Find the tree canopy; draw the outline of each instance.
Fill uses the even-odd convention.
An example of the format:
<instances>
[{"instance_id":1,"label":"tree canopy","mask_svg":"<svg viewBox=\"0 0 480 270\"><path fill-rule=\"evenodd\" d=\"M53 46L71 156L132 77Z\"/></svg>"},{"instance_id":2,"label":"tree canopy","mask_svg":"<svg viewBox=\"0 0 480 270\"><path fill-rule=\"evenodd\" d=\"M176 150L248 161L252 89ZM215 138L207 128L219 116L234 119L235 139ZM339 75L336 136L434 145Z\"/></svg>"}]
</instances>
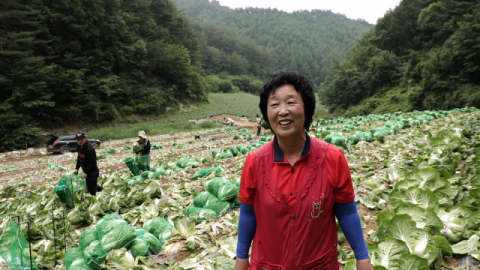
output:
<instances>
[{"instance_id":1,"label":"tree canopy","mask_svg":"<svg viewBox=\"0 0 480 270\"><path fill-rule=\"evenodd\" d=\"M0 89L0 141L4 149L28 145L37 136L36 123L58 125L64 122L98 122L114 120L121 112L161 113L179 101L204 101L206 91L195 29L191 27L186 18L179 14L174 4L167 0L131 0L127 1L113 0L104 1L84 0L58 1L52 0L8 0L0 2ZM16 134L22 130L33 130L24 136Z\"/></svg>"},{"instance_id":2,"label":"tree canopy","mask_svg":"<svg viewBox=\"0 0 480 270\"><path fill-rule=\"evenodd\" d=\"M480 106L480 54L479 50L480 38L478 34L480 29L480 2L472 0L403 0L400 5L380 19L374 29L364 35L357 44L350 49L344 62L334 64L321 89L322 102L329 106L331 111L341 114L352 115L389 112L397 110L413 110L446 109L465 106L467 102L471 106Z\"/></svg>"},{"instance_id":3,"label":"tree canopy","mask_svg":"<svg viewBox=\"0 0 480 270\"><path fill-rule=\"evenodd\" d=\"M348 49L362 33L371 28L366 22L349 20L343 16L323 11L287 13L274 10L254 9L232 10L206 0L178 2L182 9L186 3L191 10L178 11L177 4L168 0L1 0L0 8L0 150L24 148L35 143L41 130L60 126L64 124L83 126L122 120L134 113L146 115L160 115L181 103L205 102L208 92L229 92L242 91L257 93L267 75L280 68L289 67L301 69L319 85L323 81L328 66L333 59L343 59ZM184 15L194 14L199 11L199 18Z\"/></svg>"},{"instance_id":4,"label":"tree canopy","mask_svg":"<svg viewBox=\"0 0 480 270\"><path fill-rule=\"evenodd\" d=\"M370 30L373 26L362 20L351 20L342 15L323 10L301 11L289 13L275 9L249 8L231 9L220 5L217 1L201 0L173 0L187 17L191 19L193 24L209 38L205 39L208 49L214 54L215 48L224 53L229 54L235 51L249 61L250 65L243 68L256 75L268 75L272 71L284 68L292 68L300 70L318 86L324 81L329 68L335 60L343 60L348 49L355 44L362 34Z\"/></svg>"}]
</instances>

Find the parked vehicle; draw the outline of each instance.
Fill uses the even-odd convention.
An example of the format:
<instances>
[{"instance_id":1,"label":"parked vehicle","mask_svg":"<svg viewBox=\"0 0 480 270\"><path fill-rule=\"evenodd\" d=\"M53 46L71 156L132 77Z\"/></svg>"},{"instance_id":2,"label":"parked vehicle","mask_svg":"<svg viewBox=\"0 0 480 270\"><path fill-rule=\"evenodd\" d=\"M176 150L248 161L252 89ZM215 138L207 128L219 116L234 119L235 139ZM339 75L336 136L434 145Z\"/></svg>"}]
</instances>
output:
<instances>
[{"instance_id":1,"label":"parked vehicle","mask_svg":"<svg viewBox=\"0 0 480 270\"><path fill-rule=\"evenodd\" d=\"M75 152L78 145L75 138L75 134L62 135L58 135L51 133L44 133L43 136L50 136L51 138L47 143L46 148L47 152L58 153ZM99 147L101 145L101 141L97 139L92 139L88 138L88 142L95 148Z\"/></svg>"}]
</instances>

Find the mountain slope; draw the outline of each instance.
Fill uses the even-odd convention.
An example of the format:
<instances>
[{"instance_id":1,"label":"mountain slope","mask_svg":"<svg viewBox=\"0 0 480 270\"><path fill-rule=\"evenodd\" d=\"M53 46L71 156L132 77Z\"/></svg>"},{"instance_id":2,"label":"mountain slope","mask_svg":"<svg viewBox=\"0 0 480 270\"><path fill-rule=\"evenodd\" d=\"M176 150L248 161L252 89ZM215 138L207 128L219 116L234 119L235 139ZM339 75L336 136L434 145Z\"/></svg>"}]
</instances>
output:
<instances>
[{"instance_id":1,"label":"mountain slope","mask_svg":"<svg viewBox=\"0 0 480 270\"><path fill-rule=\"evenodd\" d=\"M239 35L245 36L253 40L259 45L272 50L275 54L274 69L287 68L297 68L302 71L318 85L322 83L330 67L335 60L343 60L348 49L353 46L361 35L371 29L372 25L360 20L351 20L342 15L336 14L329 11L316 10L312 11L302 11L291 13L270 9L249 8L243 9L232 9L221 6L216 2L210 2L206 0L173 0L178 6L179 10L201 29L209 24L221 25L230 29Z\"/></svg>"}]
</instances>

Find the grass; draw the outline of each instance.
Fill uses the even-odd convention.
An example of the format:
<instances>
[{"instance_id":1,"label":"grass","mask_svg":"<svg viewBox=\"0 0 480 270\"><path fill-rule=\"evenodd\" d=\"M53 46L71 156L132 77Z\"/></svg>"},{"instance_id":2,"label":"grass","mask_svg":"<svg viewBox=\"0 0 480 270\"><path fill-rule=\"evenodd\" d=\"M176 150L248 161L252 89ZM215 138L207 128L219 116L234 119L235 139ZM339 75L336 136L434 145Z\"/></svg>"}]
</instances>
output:
<instances>
[{"instance_id":1,"label":"grass","mask_svg":"<svg viewBox=\"0 0 480 270\"><path fill-rule=\"evenodd\" d=\"M174 112L160 117L160 119L131 124L123 123L118 126L107 127L88 131L89 138L95 138L103 141L110 140L136 137L139 130L145 130L149 136L154 135L164 134L172 132L177 132L198 130L204 127L208 129L217 127L216 123L206 123L196 124L188 121L191 120L200 119L222 114L229 114L239 116L245 115L246 119L247 118L255 122L256 114L261 112L258 107L259 97L251 94L243 93L211 93L209 96L209 103L201 105L197 108L182 112Z\"/></svg>"}]
</instances>

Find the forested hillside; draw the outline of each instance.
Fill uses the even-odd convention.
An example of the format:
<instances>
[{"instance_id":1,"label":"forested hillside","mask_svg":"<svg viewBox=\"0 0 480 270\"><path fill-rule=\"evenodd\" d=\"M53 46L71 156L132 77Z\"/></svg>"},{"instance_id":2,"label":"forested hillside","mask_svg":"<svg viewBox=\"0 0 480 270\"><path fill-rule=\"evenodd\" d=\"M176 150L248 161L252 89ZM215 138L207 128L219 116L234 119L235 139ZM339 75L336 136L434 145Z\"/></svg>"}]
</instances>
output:
<instances>
[{"instance_id":1,"label":"forested hillside","mask_svg":"<svg viewBox=\"0 0 480 270\"><path fill-rule=\"evenodd\" d=\"M321 94L324 103L330 106L331 111L340 114L353 115L390 112L398 110L409 111L413 110L448 109L467 105L480 107L480 2L475 0L403 0L398 7L381 18L373 30L363 36L357 45L351 48L345 61L335 65L322 85Z\"/></svg>"},{"instance_id":2,"label":"forested hillside","mask_svg":"<svg viewBox=\"0 0 480 270\"><path fill-rule=\"evenodd\" d=\"M91 1L74 0L68 1L44 0L0 0L0 149L30 145L39 133L38 122L45 126L59 126L65 121L76 124L107 121L115 119L121 114L129 115L133 112L145 114L156 114L164 112L168 106L172 107L180 100L202 101L205 97L206 85L201 66L201 60L195 31L184 17L179 14L174 4L167 0Z\"/></svg>"},{"instance_id":3,"label":"forested hillside","mask_svg":"<svg viewBox=\"0 0 480 270\"><path fill-rule=\"evenodd\" d=\"M343 16L323 11L288 13L261 9L232 10L204 0L187 2L192 11L179 11L176 4L168 0L74 0L66 1L44 0L1 0L0 8L0 150L24 148L35 143L41 131L67 124L83 126L114 121L127 122L132 113L153 116L158 116L181 103L205 102L208 92L257 92L266 76L277 69L289 67L301 69L319 85L333 59L343 59L347 51L361 34L372 27L365 22L349 20ZM200 24L194 17L192 23L185 15L198 13L203 18Z\"/></svg>"},{"instance_id":4,"label":"forested hillside","mask_svg":"<svg viewBox=\"0 0 480 270\"><path fill-rule=\"evenodd\" d=\"M337 60L344 59L346 51L357 42L358 38L373 27L365 21L348 19L344 16L327 11L319 10L288 13L274 9L261 9L257 8L233 9L221 6L218 2L206 0L173 0L187 17L190 17L206 42L202 47L204 57L211 60L204 61L206 72L216 72L224 59L221 55L228 55L236 51L242 61L235 61L243 64L243 70L249 70L255 74L262 74L262 67L287 68L296 68L302 71L318 85L323 82L330 66ZM258 50L248 53L249 50L241 50L255 44L259 44ZM237 44L236 39L244 40L243 44ZM252 60L259 63L248 66L248 62L252 63ZM255 53L266 58L258 59ZM232 30L237 36L231 35ZM233 48L236 43L237 48Z\"/></svg>"}]
</instances>

